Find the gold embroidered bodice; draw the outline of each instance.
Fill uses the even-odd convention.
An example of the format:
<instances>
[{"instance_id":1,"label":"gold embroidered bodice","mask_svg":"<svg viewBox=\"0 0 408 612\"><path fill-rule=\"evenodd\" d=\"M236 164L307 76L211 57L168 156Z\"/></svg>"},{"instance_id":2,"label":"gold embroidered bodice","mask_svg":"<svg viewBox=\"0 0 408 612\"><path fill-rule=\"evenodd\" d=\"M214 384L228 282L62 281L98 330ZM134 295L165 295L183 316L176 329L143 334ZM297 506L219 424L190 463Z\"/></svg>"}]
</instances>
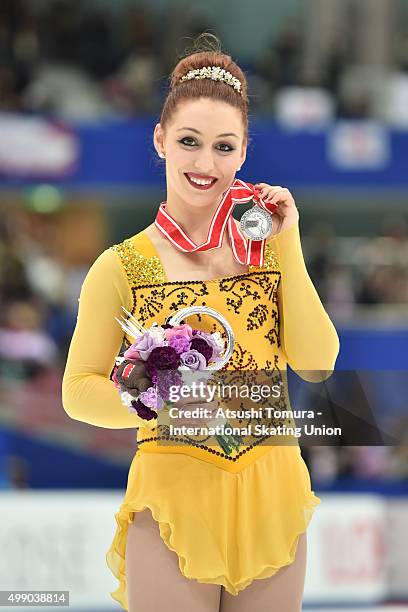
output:
<instances>
[{"instance_id":1,"label":"gold embroidered bodice","mask_svg":"<svg viewBox=\"0 0 408 612\"><path fill-rule=\"evenodd\" d=\"M270 243L266 243L263 267L250 266L246 273L203 281L167 281L163 267L157 255L153 254L151 242L143 232L138 235L110 247L117 253L125 270L132 296L132 314L147 329L155 322L164 323L168 317L185 307L201 305L213 308L222 314L233 328L235 337L233 354L225 368L230 374L223 379L224 384L256 385L270 383L283 383L282 372L286 367L281 348L279 322L278 289L281 278L277 257ZM169 424L160 422L159 417L154 435L139 429L138 441L140 446L156 442L159 446L194 445L208 453L215 454L228 462L237 460L270 437L266 435L243 435L244 443L238 453L227 455L215 442L212 436L171 436ZM219 323L207 315L198 314L190 317L188 321L192 327L209 332L218 331L225 336ZM268 425L288 424L288 420L260 417L244 419L229 419L230 424L242 428L250 425L254 428L255 423ZM240 399L228 403L228 408L239 410L258 409L271 403L267 398L261 398L258 402ZM274 404L281 410L290 410L284 393ZM134 340L125 334L123 349L127 348Z\"/></svg>"}]
</instances>

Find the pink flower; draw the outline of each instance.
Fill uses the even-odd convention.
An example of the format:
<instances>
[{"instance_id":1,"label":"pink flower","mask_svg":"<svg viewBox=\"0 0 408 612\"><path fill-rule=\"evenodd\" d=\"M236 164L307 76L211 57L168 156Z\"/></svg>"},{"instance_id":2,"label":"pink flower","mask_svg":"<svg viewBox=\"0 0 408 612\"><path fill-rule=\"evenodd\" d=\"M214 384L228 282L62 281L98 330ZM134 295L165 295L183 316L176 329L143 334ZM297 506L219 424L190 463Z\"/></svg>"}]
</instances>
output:
<instances>
[{"instance_id":1,"label":"pink flower","mask_svg":"<svg viewBox=\"0 0 408 612\"><path fill-rule=\"evenodd\" d=\"M140 355L139 353L135 348L135 344L133 344L124 352L123 356L127 359L140 359Z\"/></svg>"},{"instance_id":2,"label":"pink flower","mask_svg":"<svg viewBox=\"0 0 408 612\"><path fill-rule=\"evenodd\" d=\"M153 350L155 348L164 346L165 341L159 336L155 334L151 335L147 331L135 341L131 346L134 347L134 351L138 353L140 359L146 361Z\"/></svg>"},{"instance_id":3,"label":"pink flower","mask_svg":"<svg viewBox=\"0 0 408 612\"><path fill-rule=\"evenodd\" d=\"M182 324L184 325L180 325L169 328L166 328L164 331L166 339L169 341L173 336L178 335L182 336L190 340L192 337L192 331L193 331L191 326L187 324Z\"/></svg>"}]
</instances>

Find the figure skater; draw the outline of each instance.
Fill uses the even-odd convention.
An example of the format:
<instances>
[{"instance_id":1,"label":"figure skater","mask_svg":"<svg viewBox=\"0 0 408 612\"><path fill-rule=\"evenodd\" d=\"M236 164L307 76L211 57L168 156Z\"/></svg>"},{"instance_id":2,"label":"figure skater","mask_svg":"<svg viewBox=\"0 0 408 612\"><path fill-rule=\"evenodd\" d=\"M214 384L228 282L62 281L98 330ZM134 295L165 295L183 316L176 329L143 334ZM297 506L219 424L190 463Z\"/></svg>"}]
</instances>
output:
<instances>
[{"instance_id":1,"label":"figure skater","mask_svg":"<svg viewBox=\"0 0 408 612\"><path fill-rule=\"evenodd\" d=\"M239 222L230 213L217 216L228 194L249 184L235 176L245 163L248 141L248 102L246 77L212 34L204 33L173 69L169 91L153 135L154 147L165 165L166 199L158 207L155 221L145 229L106 249L91 266L81 290L77 323L70 346L63 382L63 407L72 418L106 428L137 428L138 448L129 470L126 494L116 516L116 533L105 558L119 585L111 596L130 612L298 612L301 608L306 566L307 526L320 500L311 489L310 476L297 444L279 444L253 437L243 449L231 455L204 442L192 445L187 437L178 437L175 444L162 444L169 438L157 419L147 420L124 407L110 375L123 342L123 331L115 321L124 306L147 328L155 321L163 323L173 312L190 305L206 305L222 313L234 329L235 343L229 367L232 371L272 371L282 376L288 364L308 381L323 380L333 371L339 348L338 335L318 296L306 269L299 234L299 212L288 188L274 184L274 167L252 187L267 206L278 205L271 215L273 232L252 255ZM215 322L198 315L189 325L213 331ZM263 232L262 224L252 223L252 230Z\"/></svg>"}]
</instances>

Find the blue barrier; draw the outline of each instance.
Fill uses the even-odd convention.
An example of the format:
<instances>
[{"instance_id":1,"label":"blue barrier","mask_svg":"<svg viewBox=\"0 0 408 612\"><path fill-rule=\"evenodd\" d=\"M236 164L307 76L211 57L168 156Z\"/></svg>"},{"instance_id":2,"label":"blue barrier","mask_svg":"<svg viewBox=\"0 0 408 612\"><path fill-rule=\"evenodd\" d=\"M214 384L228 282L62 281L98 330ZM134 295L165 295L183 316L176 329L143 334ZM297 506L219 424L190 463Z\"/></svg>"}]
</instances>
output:
<instances>
[{"instance_id":1,"label":"blue barrier","mask_svg":"<svg viewBox=\"0 0 408 612\"><path fill-rule=\"evenodd\" d=\"M259 118L252 119L250 126L251 143L248 148L247 159L243 169L237 176L251 182L263 181L287 185L294 188L376 188L408 188L408 177L405 161L408 157L408 133L390 130L384 125L376 124L376 146L384 149L368 170L343 167L333 160L333 136L338 126L353 125L352 120L330 124L327 128L315 130L288 130L272 121ZM152 141L153 131L157 117L147 117L136 119L113 119L84 124L67 125L66 129L77 142L78 156L76 163L62 178L54 179L45 173L41 176L15 175L6 167L0 164L0 187L25 185L44 181L67 187L158 188L165 186L164 170L160 166ZM364 122L353 122L360 127L364 138ZM367 122L367 134L373 122ZM4 121L7 115L1 113L0 117Z\"/></svg>"},{"instance_id":2,"label":"blue barrier","mask_svg":"<svg viewBox=\"0 0 408 612\"><path fill-rule=\"evenodd\" d=\"M373 328L363 329L351 329L343 328L338 330L340 342L340 351L336 365L336 369L348 370L369 369L378 370L407 370L408 379L408 327L388 329L377 329Z\"/></svg>"}]
</instances>

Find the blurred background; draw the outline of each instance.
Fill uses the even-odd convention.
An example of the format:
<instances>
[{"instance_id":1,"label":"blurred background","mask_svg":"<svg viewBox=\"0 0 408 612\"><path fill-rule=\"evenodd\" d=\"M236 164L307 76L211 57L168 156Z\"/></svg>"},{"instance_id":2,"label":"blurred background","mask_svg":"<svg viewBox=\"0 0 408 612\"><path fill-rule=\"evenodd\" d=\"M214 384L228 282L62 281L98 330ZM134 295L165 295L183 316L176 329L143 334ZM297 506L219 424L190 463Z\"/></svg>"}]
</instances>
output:
<instances>
[{"instance_id":1,"label":"blurred background","mask_svg":"<svg viewBox=\"0 0 408 612\"><path fill-rule=\"evenodd\" d=\"M341 344L338 369L391 373L375 390L378 398L391 399L395 427L403 443L397 446L318 447L301 449L311 474L313 488L323 501L310 526L308 569L304 609L408 608L408 448L408 349L408 2L402 0L230 0L205 2L153 0L2 0L0 7L0 518L0 589L70 589L73 610L119 609L109 596L116 583L105 566L104 555L113 536L114 518L126 486L128 469L136 448L135 431L97 428L69 419L61 407L61 378L76 318L80 287L91 264L105 248L135 234L153 221L159 203L165 199L165 174L151 141L174 63L195 35L207 30L220 36L223 47L245 69L249 83L251 145L239 178L288 186L300 211L302 243L309 273L338 331Z\"/></svg>"}]
</instances>

